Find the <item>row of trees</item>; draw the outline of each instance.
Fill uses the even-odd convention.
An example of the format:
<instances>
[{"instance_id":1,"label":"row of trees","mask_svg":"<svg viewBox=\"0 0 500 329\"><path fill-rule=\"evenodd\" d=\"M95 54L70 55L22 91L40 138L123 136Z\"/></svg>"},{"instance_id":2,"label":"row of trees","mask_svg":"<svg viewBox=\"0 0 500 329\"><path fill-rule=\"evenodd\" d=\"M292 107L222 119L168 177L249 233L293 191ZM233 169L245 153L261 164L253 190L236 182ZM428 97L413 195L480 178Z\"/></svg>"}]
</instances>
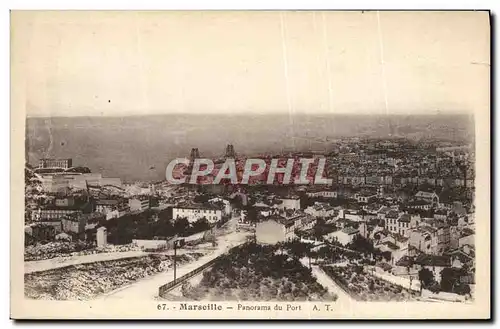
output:
<instances>
[{"instance_id":1,"label":"row of trees","mask_svg":"<svg viewBox=\"0 0 500 329\"><path fill-rule=\"evenodd\" d=\"M103 225L108 229L108 242L115 244L128 244L134 239L144 239L165 238L172 237L176 235L181 236L186 236L207 230L212 226L206 218L202 218L195 222L191 223L185 218L171 219L166 212L161 212L153 217L151 212L146 211L142 213L129 215L107 221Z\"/></svg>"},{"instance_id":2,"label":"row of trees","mask_svg":"<svg viewBox=\"0 0 500 329\"><path fill-rule=\"evenodd\" d=\"M441 280L439 283L435 280L433 272L426 268L422 268L418 273L420 284L421 282L421 287L429 290L435 293L437 293L441 291L446 292L456 293L462 295L470 294L471 290L469 284L462 282L461 278L469 276L467 265L459 269L457 268L444 268L441 272Z\"/></svg>"}]
</instances>

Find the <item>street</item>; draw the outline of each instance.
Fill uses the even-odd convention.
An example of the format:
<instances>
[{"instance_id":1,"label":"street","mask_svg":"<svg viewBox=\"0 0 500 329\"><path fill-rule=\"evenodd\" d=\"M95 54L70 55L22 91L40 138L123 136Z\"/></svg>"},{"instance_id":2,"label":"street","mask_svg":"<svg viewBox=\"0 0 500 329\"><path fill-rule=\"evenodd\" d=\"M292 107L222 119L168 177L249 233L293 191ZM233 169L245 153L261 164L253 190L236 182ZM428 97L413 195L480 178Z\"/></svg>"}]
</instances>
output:
<instances>
[{"instance_id":1,"label":"street","mask_svg":"<svg viewBox=\"0 0 500 329\"><path fill-rule=\"evenodd\" d=\"M105 294L96 299L123 299L146 300L151 300L158 296L158 291L159 287L173 280L173 271L171 267L168 270L162 273L148 277L132 284ZM176 272L178 278L201 266L211 260L227 252L232 248L245 242L247 235L243 232L236 232L236 219L232 218L225 226L224 229L227 229L230 233L218 236L216 249L212 252L204 256L193 262L178 266Z\"/></svg>"}]
</instances>

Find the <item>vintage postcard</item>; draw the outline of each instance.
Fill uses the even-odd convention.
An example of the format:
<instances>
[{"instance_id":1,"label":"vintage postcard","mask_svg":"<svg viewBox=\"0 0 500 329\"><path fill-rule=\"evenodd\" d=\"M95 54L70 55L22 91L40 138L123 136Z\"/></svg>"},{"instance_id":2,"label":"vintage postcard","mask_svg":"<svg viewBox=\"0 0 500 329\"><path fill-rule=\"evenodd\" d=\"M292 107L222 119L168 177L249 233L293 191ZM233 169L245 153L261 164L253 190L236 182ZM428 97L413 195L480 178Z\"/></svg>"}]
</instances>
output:
<instances>
[{"instance_id":1,"label":"vintage postcard","mask_svg":"<svg viewBox=\"0 0 500 329\"><path fill-rule=\"evenodd\" d=\"M12 11L11 16L11 201L11 318L22 319L489 319L490 315L490 14L485 11Z\"/></svg>"}]
</instances>

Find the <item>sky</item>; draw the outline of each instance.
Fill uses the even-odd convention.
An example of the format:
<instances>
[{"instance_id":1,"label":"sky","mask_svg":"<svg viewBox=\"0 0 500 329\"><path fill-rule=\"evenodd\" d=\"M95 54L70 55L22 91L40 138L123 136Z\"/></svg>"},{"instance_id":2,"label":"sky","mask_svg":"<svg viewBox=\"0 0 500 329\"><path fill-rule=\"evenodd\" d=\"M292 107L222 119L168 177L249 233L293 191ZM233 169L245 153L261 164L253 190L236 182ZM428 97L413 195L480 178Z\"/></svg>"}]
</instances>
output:
<instances>
[{"instance_id":1,"label":"sky","mask_svg":"<svg viewBox=\"0 0 500 329\"><path fill-rule=\"evenodd\" d=\"M28 12L11 13L11 71L16 83L12 88L23 97L27 116L116 116L146 114L189 113L355 113L400 114L469 112L489 108L490 33L488 12L269 12L71 12Z\"/></svg>"}]
</instances>

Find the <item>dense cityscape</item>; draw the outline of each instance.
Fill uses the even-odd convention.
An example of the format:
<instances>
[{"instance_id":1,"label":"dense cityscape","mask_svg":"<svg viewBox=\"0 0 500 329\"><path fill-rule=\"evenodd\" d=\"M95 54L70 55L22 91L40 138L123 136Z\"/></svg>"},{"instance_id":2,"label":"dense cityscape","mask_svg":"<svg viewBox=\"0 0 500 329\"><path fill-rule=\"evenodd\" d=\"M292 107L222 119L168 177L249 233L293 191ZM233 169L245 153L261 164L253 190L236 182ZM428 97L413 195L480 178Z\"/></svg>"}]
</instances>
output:
<instances>
[{"instance_id":1,"label":"dense cityscape","mask_svg":"<svg viewBox=\"0 0 500 329\"><path fill-rule=\"evenodd\" d=\"M325 151L311 151L252 154L238 153L238 145L228 144L214 160L214 175L226 159L234 159L239 169L247 158L256 157L268 160L310 158L312 162L326 159L325 175L334 183L327 185L301 184L282 185L279 178L272 184L263 184L257 179L246 185L227 182L171 185L166 180L146 182L123 182L121 178L106 177L71 159L44 158L25 167L25 296L36 299L77 300L142 297L162 300L315 301L416 301L467 302L473 300L475 283L474 148L469 144L432 139L380 138L353 138L330 139ZM203 156L203 148L194 147L184 153L191 162ZM293 176L300 171L294 167Z\"/></svg>"}]
</instances>

